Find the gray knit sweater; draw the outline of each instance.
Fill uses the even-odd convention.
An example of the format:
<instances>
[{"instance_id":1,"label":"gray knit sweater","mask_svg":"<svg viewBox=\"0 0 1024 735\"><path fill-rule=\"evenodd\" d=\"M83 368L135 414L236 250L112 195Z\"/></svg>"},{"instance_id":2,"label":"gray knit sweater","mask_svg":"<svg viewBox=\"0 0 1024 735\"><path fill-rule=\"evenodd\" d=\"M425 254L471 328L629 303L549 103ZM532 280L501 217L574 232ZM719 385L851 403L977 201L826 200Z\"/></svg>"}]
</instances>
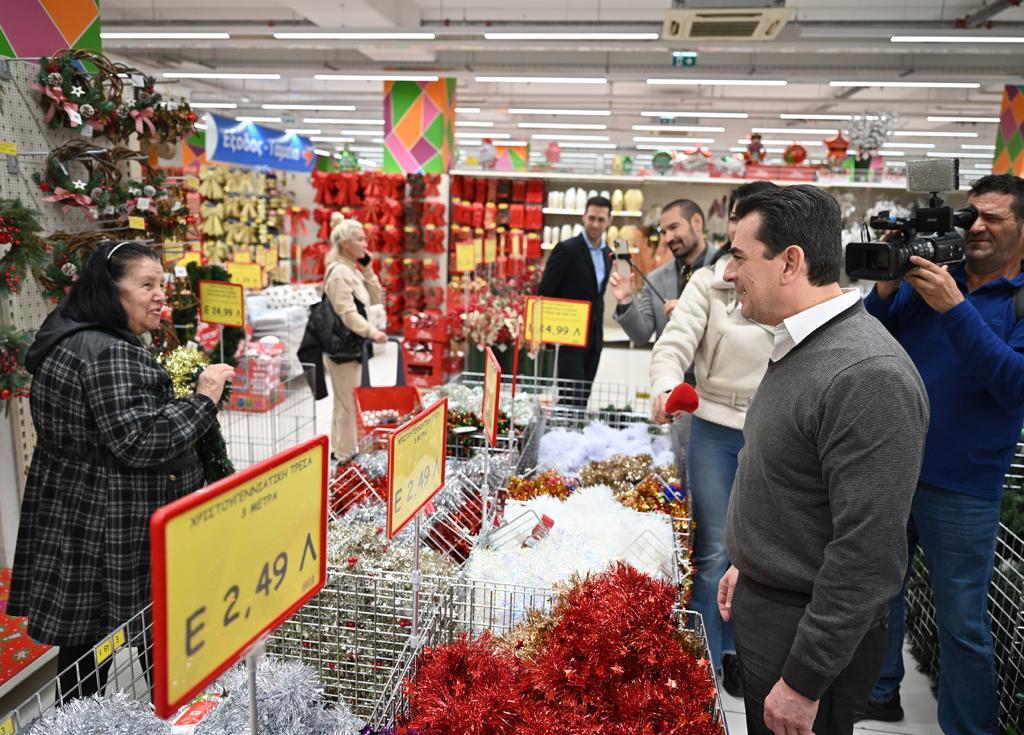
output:
<instances>
[{"instance_id":1,"label":"gray knit sweater","mask_svg":"<svg viewBox=\"0 0 1024 735\"><path fill-rule=\"evenodd\" d=\"M756 590L778 593L778 599L807 605L782 673L786 683L805 696L818 700L849 661L868 628L900 588L907 564L906 526L920 468L929 415L927 396L916 368L894 338L857 303L815 331L781 360L771 363L747 414L742 451L728 512L726 536L729 558Z\"/></svg>"}]
</instances>

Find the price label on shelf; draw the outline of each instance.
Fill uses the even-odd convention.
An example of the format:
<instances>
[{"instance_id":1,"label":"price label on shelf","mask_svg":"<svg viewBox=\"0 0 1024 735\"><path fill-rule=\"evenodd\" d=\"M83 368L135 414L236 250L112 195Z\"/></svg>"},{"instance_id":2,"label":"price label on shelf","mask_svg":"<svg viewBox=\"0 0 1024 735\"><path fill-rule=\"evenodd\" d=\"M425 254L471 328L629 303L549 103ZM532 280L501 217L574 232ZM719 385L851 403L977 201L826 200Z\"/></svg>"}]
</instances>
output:
<instances>
[{"instance_id":1,"label":"price label on shelf","mask_svg":"<svg viewBox=\"0 0 1024 735\"><path fill-rule=\"evenodd\" d=\"M10 142L0 141L0 155L13 156L17 156L17 147L16 143Z\"/></svg>"},{"instance_id":2,"label":"price label on shelf","mask_svg":"<svg viewBox=\"0 0 1024 735\"><path fill-rule=\"evenodd\" d=\"M536 297L526 298L524 328L524 339L531 343L543 343L577 347L586 347L588 343L591 302L585 301Z\"/></svg>"},{"instance_id":3,"label":"price label on shelf","mask_svg":"<svg viewBox=\"0 0 1024 735\"><path fill-rule=\"evenodd\" d=\"M483 263L484 259L484 247L482 238L475 238L473 241L475 262L478 264Z\"/></svg>"},{"instance_id":4,"label":"price label on shelf","mask_svg":"<svg viewBox=\"0 0 1024 735\"><path fill-rule=\"evenodd\" d=\"M447 433L447 398L437 402L394 431L389 437L388 487L387 492L387 536L392 539L443 487L445 480L445 445Z\"/></svg>"},{"instance_id":5,"label":"price label on shelf","mask_svg":"<svg viewBox=\"0 0 1024 735\"><path fill-rule=\"evenodd\" d=\"M146 231L146 222L144 217L138 216L129 216L128 221L128 228L135 230L139 230Z\"/></svg>"},{"instance_id":6,"label":"price label on shelf","mask_svg":"<svg viewBox=\"0 0 1024 735\"><path fill-rule=\"evenodd\" d=\"M501 376L501 367L492 349L488 346L485 351L485 363L482 414L484 429L491 447L496 447L497 441Z\"/></svg>"},{"instance_id":7,"label":"price label on shelf","mask_svg":"<svg viewBox=\"0 0 1024 735\"><path fill-rule=\"evenodd\" d=\"M176 264L185 268L190 263L195 263L197 266L201 264L201 254L192 250L191 252L185 253L183 257Z\"/></svg>"},{"instance_id":8,"label":"price label on shelf","mask_svg":"<svg viewBox=\"0 0 1024 735\"><path fill-rule=\"evenodd\" d=\"M462 273L471 272L475 270L476 264L476 251L474 242L458 242L456 245L456 271Z\"/></svg>"},{"instance_id":9,"label":"price label on shelf","mask_svg":"<svg viewBox=\"0 0 1024 735\"><path fill-rule=\"evenodd\" d=\"M239 284L248 289L261 289L264 283L263 268L260 264L248 263L228 262L226 265L231 282Z\"/></svg>"},{"instance_id":10,"label":"price label on shelf","mask_svg":"<svg viewBox=\"0 0 1024 735\"><path fill-rule=\"evenodd\" d=\"M246 264L254 262L253 261L252 255L248 247L242 247L234 251L233 262Z\"/></svg>"},{"instance_id":11,"label":"price label on shelf","mask_svg":"<svg viewBox=\"0 0 1024 735\"><path fill-rule=\"evenodd\" d=\"M262 249L259 253L260 257L258 260L264 267L266 271L274 271L278 268L279 260L279 253L277 248L272 247Z\"/></svg>"},{"instance_id":12,"label":"price label on shelf","mask_svg":"<svg viewBox=\"0 0 1024 735\"><path fill-rule=\"evenodd\" d=\"M14 723L13 716L12 716L0 721L0 735L15 735L16 731Z\"/></svg>"},{"instance_id":13,"label":"price label on shelf","mask_svg":"<svg viewBox=\"0 0 1024 735\"><path fill-rule=\"evenodd\" d=\"M327 436L319 436L159 509L151 518L154 656L154 703L158 717L167 718L240 658L248 648L271 631L322 588L326 576Z\"/></svg>"},{"instance_id":14,"label":"price label on shelf","mask_svg":"<svg viewBox=\"0 0 1024 735\"><path fill-rule=\"evenodd\" d=\"M489 237L484 240L484 255L483 262L486 264L491 264L495 262L497 257L497 239L493 237Z\"/></svg>"},{"instance_id":15,"label":"price label on shelf","mask_svg":"<svg viewBox=\"0 0 1024 735\"><path fill-rule=\"evenodd\" d=\"M199 314L203 322L241 328L245 326L244 295L243 285L210 280L200 280L198 284Z\"/></svg>"},{"instance_id":16,"label":"price label on shelf","mask_svg":"<svg viewBox=\"0 0 1024 735\"><path fill-rule=\"evenodd\" d=\"M125 645L127 638L126 633L124 628L120 628L110 636L106 638L97 645L94 650L95 661L98 666L108 659Z\"/></svg>"}]
</instances>

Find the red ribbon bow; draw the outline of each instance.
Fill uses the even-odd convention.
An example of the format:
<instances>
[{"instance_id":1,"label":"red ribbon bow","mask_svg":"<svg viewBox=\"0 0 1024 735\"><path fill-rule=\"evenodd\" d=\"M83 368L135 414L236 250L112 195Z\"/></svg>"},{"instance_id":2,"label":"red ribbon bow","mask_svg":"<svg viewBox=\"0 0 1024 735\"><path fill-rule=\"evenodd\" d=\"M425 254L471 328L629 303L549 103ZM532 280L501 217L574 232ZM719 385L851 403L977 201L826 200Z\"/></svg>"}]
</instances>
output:
<instances>
[{"instance_id":1,"label":"red ribbon bow","mask_svg":"<svg viewBox=\"0 0 1024 735\"><path fill-rule=\"evenodd\" d=\"M44 198L43 201L50 202L60 202L64 204L64 213L66 213L74 206L78 206L84 208L88 208L92 203L91 197L83 193L79 194L62 188L57 186L52 195Z\"/></svg>"},{"instance_id":2,"label":"red ribbon bow","mask_svg":"<svg viewBox=\"0 0 1024 735\"><path fill-rule=\"evenodd\" d=\"M78 105L65 97L61 88L57 87L45 87L37 83L33 83L32 88L41 92L50 99L50 107L44 119L47 124L50 123L58 109L62 109L66 112L78 112ZM77 123L70 121L71 128L79 127Z\"/></svg>"},{"instance_id":3,"label":"red ribbon bow","mask_svg":"<svg viewBox=\"0 0 1024 735\"><path fill-rule=\"evenodd\" d=\"M143 126L148 127L150 135L156 135L156 130L151 118L154 111L152 105L141 110L133 109L130 113L131 117L135 120L135 124L136 132L141 135L143 132Z\"/></svg>"}]
</instances>

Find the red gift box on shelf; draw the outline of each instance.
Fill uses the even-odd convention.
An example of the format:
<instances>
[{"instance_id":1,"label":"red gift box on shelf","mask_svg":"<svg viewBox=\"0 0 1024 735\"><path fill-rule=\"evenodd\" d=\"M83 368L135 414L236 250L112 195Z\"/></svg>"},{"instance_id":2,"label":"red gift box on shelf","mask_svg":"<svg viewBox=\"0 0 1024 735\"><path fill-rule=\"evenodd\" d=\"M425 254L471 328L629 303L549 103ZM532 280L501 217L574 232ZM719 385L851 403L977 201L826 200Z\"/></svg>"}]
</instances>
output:
<instances>
[{"instance_id":1,"label":"red gift box on shelf","mask_svg":"<svg viewBox=\"0 0 1024 735\"><path fill-rule=\"evenodd\" d=\"M545 182L541 179L531 179L526 182L526 192L525 201L528 203L543 203L545 200Z\"/></svg>"},{"instance_id":2,"label":"red gift box on shelf","mask_svg":"<svg viewBox=\"0 0 1024 735\"><path fill-rule=\"evenodd\" d=\"M435 371L429 368L422 366L406 366L406 384L419 388L429 388L439 386L446 382L446 377L441 370Z\"/></svg>"},{"instance_id":3,"label":"red gift box on shelf","mask_svg":"<svg viewBox=\"0 0 1024 735\"><path fill-rule=\"evenodd\" d=\"M405 316L403 322L403 333L406 340L424 342L448 342L452 333L452 327L450 321L440 313L434 312L422 312L418 314L410 314Z\"/></svg>"},{"instance_id":4,"label":"red gift box on shelf","mask_svg":"<svg viewBox=\"0 0 1024 735\"><path fill-rule=\"evenodd\" d=\"M376 423L369 421L372 412L382 412L390 409L398 412L400 422L420 406L419 392L413 387L407 386L397 386L393 387L359 387L353 389L357 428L361 439L376 429L392 429L397 427L399 423Z\"/></svg>"},{"instance_id":5,"label":"red gift box on shelf","mask_svg":"<svg viewBox=\"0 0 1024 735\"><path fill-rule=\"evenodd\" d=\"M443 370L445 357L447 356L447 342L415 342L407 339L402 345L405 362L407 366L415 365L429 367L433 369Z\"/></svg>"},{"instance_id":6,"label":"red gift box on shelf","mask_svg":"<svg viewBox=\"0 0 1024 735\"><path fill-rule=\"evenodd\" d=\"M512 181L511 199L515 202L522 202L526 201L527 187L527 181L522 179L517 179Z\"/></svg>"}]
</instances>

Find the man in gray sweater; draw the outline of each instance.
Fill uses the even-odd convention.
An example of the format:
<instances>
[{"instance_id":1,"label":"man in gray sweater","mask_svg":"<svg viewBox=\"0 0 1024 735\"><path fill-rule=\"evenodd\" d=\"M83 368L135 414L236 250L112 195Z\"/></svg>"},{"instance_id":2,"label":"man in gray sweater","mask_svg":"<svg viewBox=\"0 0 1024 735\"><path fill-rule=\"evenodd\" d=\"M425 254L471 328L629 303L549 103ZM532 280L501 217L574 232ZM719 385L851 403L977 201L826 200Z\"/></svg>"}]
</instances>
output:
<instances>
[{"instance_id":1,"label":"man in gray sweater","mask_svg":"<svg viewBox=\"0 0 1024 735\"><path fill-rule=\"evenodd\" d=\"M929 414L926 393L916 368L894 338L864 310L856 290L844 292L838 284L842 257L840 208L829 194L812 186L799 185L755 195L738 204L739 222L725 279L735 284L744 317L775 326L774 350L767 371L747 413L742 450L728 514L726 541L732 566L720 583L719 605L723 618L732 620L743 671L748 733L842 735L852 733L855 712L864 706L883 661L889 600L899 591L907 564L906 523L919 472Z\"/></svg>"}]
</instances>

